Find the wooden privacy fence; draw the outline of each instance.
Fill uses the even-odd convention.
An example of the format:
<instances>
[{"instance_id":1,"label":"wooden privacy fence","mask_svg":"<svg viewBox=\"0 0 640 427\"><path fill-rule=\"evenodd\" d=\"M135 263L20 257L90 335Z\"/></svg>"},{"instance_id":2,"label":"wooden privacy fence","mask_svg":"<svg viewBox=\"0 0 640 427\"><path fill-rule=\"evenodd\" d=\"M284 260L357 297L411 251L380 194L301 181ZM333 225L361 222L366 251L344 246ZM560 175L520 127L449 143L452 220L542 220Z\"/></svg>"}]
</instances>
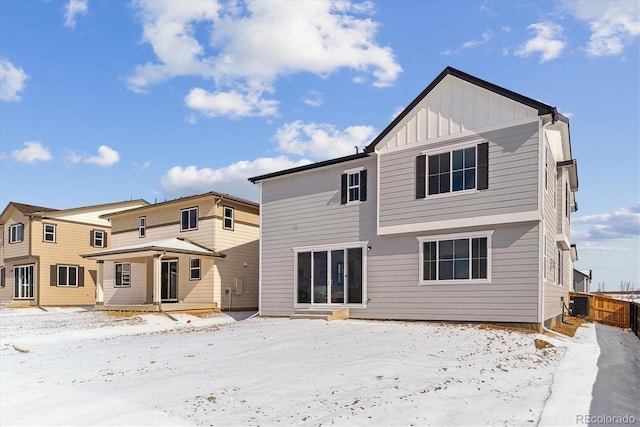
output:
<instances>
[{"instance_id":1,"label":"wooden privacy fence","mask_svg":"<svg viewBox=\"0 0 640 427\"><path fill-rule=\"evenodd\" d=\"M570 297L588 297L589 301L589 318L596 322L608 325L624 328L629 328L631 325L631 302L615 299L607 296L581 293L570 292ZM637 323L637 313L635 319Z\"/></svg>"}]
</instances>

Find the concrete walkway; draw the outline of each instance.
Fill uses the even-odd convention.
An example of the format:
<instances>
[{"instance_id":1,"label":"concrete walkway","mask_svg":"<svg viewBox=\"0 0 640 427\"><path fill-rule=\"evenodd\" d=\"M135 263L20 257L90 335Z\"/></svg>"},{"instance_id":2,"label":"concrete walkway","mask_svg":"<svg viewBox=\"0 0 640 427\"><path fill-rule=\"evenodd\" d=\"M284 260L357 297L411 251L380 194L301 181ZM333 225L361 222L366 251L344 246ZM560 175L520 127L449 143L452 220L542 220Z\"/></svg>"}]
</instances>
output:
<instances>
[{"instance_id":1,"label":"concrete walkway","mask_svg":"<svg viewBox=\"0 0 640 427\"><path fill-rule=\"evenodd\" d=\"M605 425L625 425L640 426L640 340L632 332L625 332L620 328L598 324L595 324L596 336L600 349L600 354L597 362L598 372L592 391L592 399L589 413L592 418L590 425L596 426Z\"/></svg>"}]
</instances>

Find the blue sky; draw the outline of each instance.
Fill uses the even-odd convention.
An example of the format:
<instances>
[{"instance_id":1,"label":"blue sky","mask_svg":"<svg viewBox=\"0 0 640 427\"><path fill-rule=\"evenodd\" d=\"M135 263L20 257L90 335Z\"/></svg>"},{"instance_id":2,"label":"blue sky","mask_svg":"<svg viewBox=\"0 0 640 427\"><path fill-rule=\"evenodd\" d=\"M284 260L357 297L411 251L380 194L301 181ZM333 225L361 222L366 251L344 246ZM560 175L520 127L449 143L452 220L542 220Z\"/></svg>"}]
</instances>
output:
<instances>
[{"instance_id":1,"label":"blue sky","mask_svg":"<svg viewBox=\"0 0 640 427\"><path fill-rule=\"evenodd\" d=\"M573 155L578 160L580 188L577 197L579 208L572 223L574 243L578 243L579 259L576 268L593 270L594 280L614 289L627 279L640 288L640 67L639 63L640 5L637 1L332 1L112 1L82 0L60 1L4 0L0 3L0 206L13 201L55 208L67 208L139 198L152 202L214 190L256 200L259 194L247 177L352 153L368 143L448 65L553 106L570 118Z\"/></svg>"}]
</instances>

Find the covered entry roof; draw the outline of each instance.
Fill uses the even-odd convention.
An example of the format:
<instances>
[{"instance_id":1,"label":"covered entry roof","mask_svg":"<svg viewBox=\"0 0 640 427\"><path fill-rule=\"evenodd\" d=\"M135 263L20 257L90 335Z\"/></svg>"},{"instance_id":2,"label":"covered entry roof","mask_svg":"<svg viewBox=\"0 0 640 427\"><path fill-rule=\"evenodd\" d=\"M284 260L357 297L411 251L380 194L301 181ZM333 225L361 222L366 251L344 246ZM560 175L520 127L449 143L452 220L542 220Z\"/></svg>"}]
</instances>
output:
<instances>
[{"instance_id":1,"label":"covered entry roof","mask_svg":"<svg viewBox=\"0 0 640 427\"><path fill-rule=\"evenodd\" d=\"M227 257L224 253L215 251L182 238L170 238L161 240L132 245L124 246L86 254L82 254L81 257L96 260L112 260L121 259L124 257L144 257L165 254L181 254L194 255L206 257Z\"/></svg>"}]
</instances>

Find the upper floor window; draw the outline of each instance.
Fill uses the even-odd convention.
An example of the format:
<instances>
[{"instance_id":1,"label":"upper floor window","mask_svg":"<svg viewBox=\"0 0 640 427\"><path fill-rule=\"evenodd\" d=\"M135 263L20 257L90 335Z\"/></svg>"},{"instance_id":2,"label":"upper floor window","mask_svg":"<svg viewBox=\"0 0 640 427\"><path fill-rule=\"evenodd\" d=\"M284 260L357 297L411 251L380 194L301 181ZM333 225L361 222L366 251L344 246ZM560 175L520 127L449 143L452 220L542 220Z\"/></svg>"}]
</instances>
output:
<instances>
[{"instance_id":1,"label":"upper floor window","mask_svg":"<svg viewBox=\"0 0 640 427\"><path fill-rule=\"evenodd\" d=\"M569 187L567 183L565 183L565 216L566 218L570 218L570 196Z\"/></svg>"},{"instance_id":2,"label":"upper floor window","mask_svg":"<svg viewBox=\"0 0 640 427\"><path fill-rule=\"evenodd\" d=\"M190 280L199 280L201 277L201 260L198 258L193 258L191 259L190 260L190 277L189 275Z\"/></svg>"},{"instance_id":3,"label":"upper floor window","mask_svg":"<svg viewBox=\"0 0 640 427\"><path fill-rule=\"evenodd\" d=\"M490 235L486 233L474 233L471 235L422 237L418 238L420 245L420 283L424 284L439 281L456 281L485 280L489 279L490 263Z\"/></svg>"},{"instance_id":4,"label":"upper floor window","mask_svg":"<svg viewBox=\"0 0 640 427\"><path fill-rule=\"evenodd\" d=\"M476 189L480 190L488 188L488 142L456 150L426 155L421 155L416 158L416 198L424 198L428 195L434 195Z\"/></svg>"},{"instance_id":5,"label":"upper floor window","mask_svg":"<svg viewBox=\"0 0 640 427\"><path fill-rule=\"evenodd\" d=\"M341 176L341 204L346 204L366 201L367 195L367 170L359 167L358 169L345 171Z\"/></svg>"},{"instance_id":6,"label":"upper floor window","mask_svg":"<svg viewBox=\"0 0 640 427\"><path fill-rule=\"evenodd\" d=\"M77 287L79 283L78 280L78 266L58 265L57 268L57 286L64 287Z\"/></svg>"},{"instance_id":7,"label":"upper floor window","mask_svg":"<svg viewBox=\"0 0 640 427\"><path fill-rule=\"evenodd\" d=\"M181 210L181 231L184 231L197 229L198 223L198 210L197 206L192 208L184 209Z\"/></svg>"},{"instance_id":8,"label":"upper floor window","mask_svg":"<svg viewBox=\"0 0 640 427\"><path fill-rule=\"evenodd\" d=\"M91 246L96 247L106 247L106 234L104 231L100 230L92 230L91 233Z\"/></svg>"},{"instance_id":9,"label":"upper floor window","mask_svg":"<svg viewBox=\"0 0 640 427\"><path fill-rule=\"evenodd\" d=\"M15 243L22 242L23 240L24 227L22 223L18 224L15 224L10 226L9 231L9 243Z\"/></svg>"},{"instance_id":10,"label":"upper floor window","mask_svg":"<svg viewBox=\"0 0 640 427\"><path fill-rule=\"evenodd\" d=\"M142 238L146 236L146 216L142 216L140 217L139 218L139 224L138 229L139 233L139 237Z\"/></svg>"},{"instance_id":11,"label":"upper floor window","mask_svg":"<svg viewBox=\"0 0 640 427\"><path fill-rule=\"evenodd\" d=\"M115 280L114 287L130 287L130 278L131 272L130 263L115 263Z\"/></svg>"},{"instance_id":12,"label":"upper floor window","mask_svg":"<svg viewBox=\"0 0 640 427\"><path fill-rule=\"evenodd\" d=\"M43 227L43 240L46 242L55 242L56 240L56 226L52 224L44 224Z\"/></svg>"},{"instance_id":13,"label":"upper floor window","mask_svg":"<svg viewBox=\"0 0 640 427\"><path fill-rule=\"evenodd\" d=\"M234 208L226 206L224 206L223 209L223 228L229 230L233 230L234 228Z\"/></svg>"}]
</instances>

